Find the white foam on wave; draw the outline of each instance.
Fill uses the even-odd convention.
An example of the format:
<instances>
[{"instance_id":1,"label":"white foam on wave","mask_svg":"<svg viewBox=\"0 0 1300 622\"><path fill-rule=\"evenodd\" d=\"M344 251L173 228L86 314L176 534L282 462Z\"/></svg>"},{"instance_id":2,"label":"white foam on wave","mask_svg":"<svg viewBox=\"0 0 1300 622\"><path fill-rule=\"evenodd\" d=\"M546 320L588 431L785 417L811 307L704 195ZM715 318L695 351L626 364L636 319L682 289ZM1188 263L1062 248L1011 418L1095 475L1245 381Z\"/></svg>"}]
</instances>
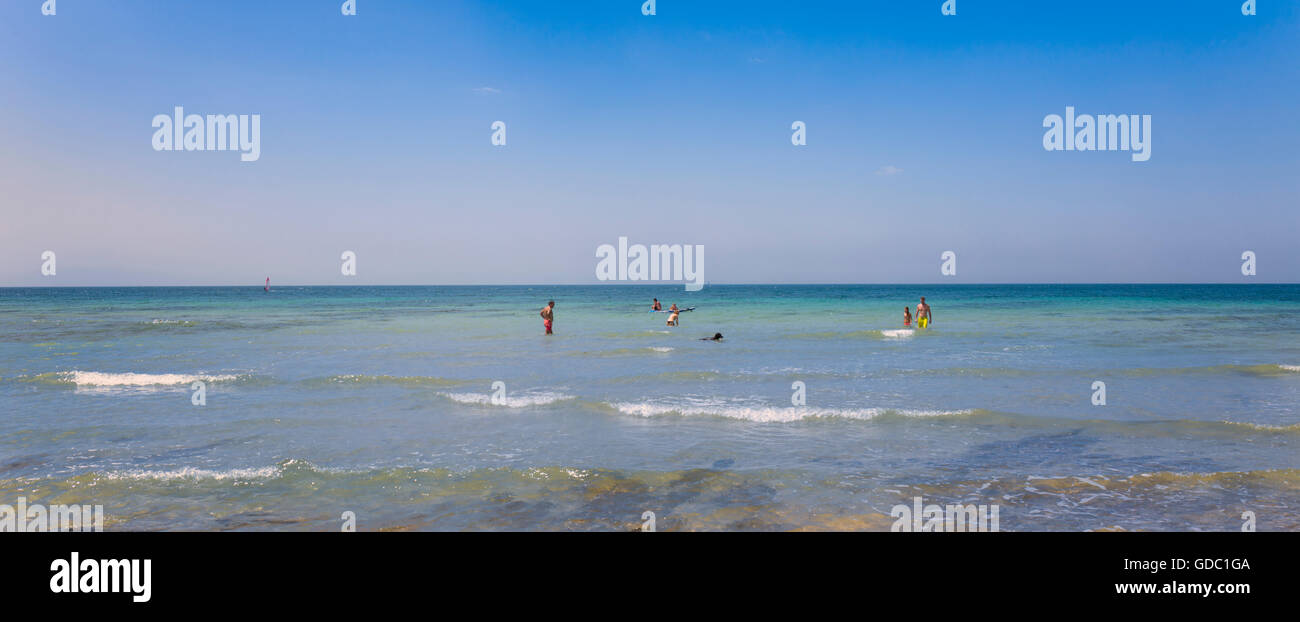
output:
<instances>
[{"instance_id":1,"label":"white foam on wave","mask_svg":"<svg viewBox=\"0 0 1300 622\"><path fill-rule=\"evenodd\" d=\"M651 350L655 352L664 353L670 352L674 350L674 347L654 346L649 348Z\"/></svg>"},{"instance_id":2,"label":"white foam on wave","mask_svg":"<svg viewBox=\"0 0 1300 622\"><path fill-rule=\"evenodd\" d=\"M623 402L611 405L621 413L643 417L651 417L669 415L692 416L714 416L758 422L768 422L785 423L814 418L835 418L869 420L884 415L895 415L909 417L933 417L956 416L971 414L971 410L946 411L942 410L920 410L877 408L829 408L726 405L693 405Z\"/></svg>"},{"instance_id":3,"label":"white foam on wave","mask_svg":"<svg viewBox=\"0 0 1300 622\"><path fill-rule=\"evenodd\" d=\"M57 374L58 379L74 383L79 386L106 387L141 387L171 385L186 385L198 380L209 382L229 381L238 379L238 375L222 374L156 374L134 373L112 373L74 370Z\"/></svg>"},{"instance_id":4,"label":"white foam on wave","mask_svg":"<svg viewBox=\"0 0 1300 622\"><path fill-rule=\"evenodd\" d=\"M1300 365L1278 365L1278 367L1284 370L1294 372L1300 372Z\"/></svg>"},{"instance_id":5,"label":"white foam on wave","mask_svg":"<svg viewBox=\"0 0 1300 622\"><path fill-rule=\"evenodd\" d=\"M340 472L336 469L319 468L306 461L295 459L282 461L279 465L251 468L236 468L220 470L191 467L182 467L174 469L155 470L151 469L137 469L118 471L98 472L97 476L102 479L109 480L158 481L183 480L211 480L218 481L233 480L238 481L272 479L282 476L289 470L303 470L311 472Z\"/></svg>"},{"instance_id":6,"label":"white foam on wave","mask_svg":"<svg viewBox=\"0 0 1300 622\"><path fill-rule=\"evenodd\" d=\"M98 474L102 479L115 480L241 480L268 479L279 476L283 471L282 467L266 467L241 469L213 470L190 467L184 467L179 469L165 470L139 470L115 471Z\"/></svg>"},{"instance_id":7,"label":"white foam on wave","mask_svg":"<svg viewBox=\"0 0 1300 622\"><path fill-rule=\"evenodd\" d=\"M540 480L551 480L552 474L546 470L533 467L523 471L523 476L529 479ZM592 476L593 472L585 469L563 468L562 470L564 474L573 479L584 480Z\"/></svg>"},{"instance_id":8,"label":"white foam on wave","mask_svg":"<svg viewBox=\"0 0 1300 622\"><path fill-rule=\"evenodd\" d=\"M879 331L882 336L888 338L900 339L913 337L915 333L915 329L887 329Z\"/></svg>"},{"instance_id":9,"label":"white foam on wave","mask_svg":"<svg viewBox=\"0 0 1300 622\"><path fill-rule=\"evenodd\" d=\"M494 403L491 395L479 393L438 393L441 395L458 403L497 406L509 408L524 408L524 407L545 405L565 400L574 399L572 395L550 392L535 392L516 395L508 395Z\"/></svg>"}]
</instances>

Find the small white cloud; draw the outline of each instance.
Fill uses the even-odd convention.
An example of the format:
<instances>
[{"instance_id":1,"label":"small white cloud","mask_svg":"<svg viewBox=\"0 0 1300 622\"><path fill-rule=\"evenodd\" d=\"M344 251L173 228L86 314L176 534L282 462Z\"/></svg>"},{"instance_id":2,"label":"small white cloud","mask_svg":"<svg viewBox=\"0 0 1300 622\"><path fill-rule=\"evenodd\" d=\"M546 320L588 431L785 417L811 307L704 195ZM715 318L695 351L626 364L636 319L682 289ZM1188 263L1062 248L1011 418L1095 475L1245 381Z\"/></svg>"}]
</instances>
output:
<instances>
[{"instance_id":1,"label":"small white cloud","mask_svg":"<svg viewBox=\"0 0 1300 622\"><path fill-rule=\"evenodd\" d=\"M760 64L765 62L765 59L755 56L748 58L748 62L755 64Z\"/></svg>"},{"instance_id":2,"label":"small white cloud","mask_svg":"<svg viewBox=\"0 0 1300 622\"><path fill-rule=\"evenodd\" d=\"M480 95L492 95L499 94L503 91L492 87L482 86L482 87L473 88L473 92Z\"/></svg>"},{"instance_id":3,"label":"small white cloud","mask_svg":"<svg viewBox=\"0 0 1300 622\"><path fill-rule=\"evenodd\" d=\"M903 169L896 167L892 165L887 165L877 170L876 175L890 176L899 174L903 172Z\"/></svg>"}]
</instances>

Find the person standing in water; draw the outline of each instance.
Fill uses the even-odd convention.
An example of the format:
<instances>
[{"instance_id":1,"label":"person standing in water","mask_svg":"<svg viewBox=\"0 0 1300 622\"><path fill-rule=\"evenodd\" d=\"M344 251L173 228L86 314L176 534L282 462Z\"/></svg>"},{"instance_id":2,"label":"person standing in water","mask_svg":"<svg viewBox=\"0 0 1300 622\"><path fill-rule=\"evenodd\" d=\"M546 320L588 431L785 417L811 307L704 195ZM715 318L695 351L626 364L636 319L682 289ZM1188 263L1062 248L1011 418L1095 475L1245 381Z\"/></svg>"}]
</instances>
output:
<instances>
[{"instance_id":1,"label":"person standing in water","mask_svg":"<svg viewBox=\"0 0 1300 622\"><path fill-rule=\"evenodd\" d=\"M903 325L906 327L910 327L912 322L912 317L910 312L910 308L905 306L905 309L903 319Z\"/></svg>"},{"instance_id":2,"label":"person standing in water","mask_svg":"<svg viewBox=\"0 0 1300 622\"><path fill-rule=\"evenodd\" d=\"M555 303L552 299L545 308L541 310L540 314L543 320L546 335L550 335L554 333L552 332L553 320L553 314Z\"/></svg>"},{"instance_id":3,"label":"person standing in water","mask_svg":"<svg viewBox=\"0 0 1300 622\"><path fill-rule=\"evenodd\" d=\"M678 326L680 312L676 309L676 305L674 304L671 310L671 314L666 323L667 326Z\"/></svg>"},{"instance_id":4,"label":"person standing in water","mask_svg":"<svg viewBox=\"0 0 1300 622\"><path fill-rule=\"evenodd\" d=\"M918 308L916 316L919 328L926 328L933 322L931 306L927 304L924 296L922 296L918 304Z\"/></svg>"},{"instance_id":5,"label":"person standing in water","mask_svg":"<svg viewBox=\"0 0 1300 622\"><path fill-rule=\"evenodd\" d=\"M661 311L662 309L661 303L659 302L657 298L653 298L652 311Z\"/></svg>"}]
</instances>

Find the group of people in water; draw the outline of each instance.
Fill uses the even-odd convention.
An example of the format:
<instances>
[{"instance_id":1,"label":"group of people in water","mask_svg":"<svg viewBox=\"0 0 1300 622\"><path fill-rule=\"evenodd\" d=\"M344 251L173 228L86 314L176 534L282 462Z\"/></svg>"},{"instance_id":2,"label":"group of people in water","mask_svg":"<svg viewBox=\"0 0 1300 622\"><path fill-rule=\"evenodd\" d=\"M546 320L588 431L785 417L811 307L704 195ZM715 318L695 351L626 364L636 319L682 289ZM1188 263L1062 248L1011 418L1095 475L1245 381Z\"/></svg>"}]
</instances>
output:
<instances>
[{"instance_id":1,"label":"group of people in water","mask_svg":"<svg viewBox=\"0 0 1300 622\"><path fill-rule=\"evenodd\" d=\"M675 302L673 303L669 309L670 315L666 323L666 326L679 326L679 321L680 311ZM652 303L651 310L658 312L663 311L660 301L656 298L654 298Z\"/></svg>"},{"instance_id":2,"label":"group of people in water","mask_svg":"<svg viewBox=\"0 0 1300 622\"><path fill-rule=\"evenodd\" d=\"M932 312L930 307L926 302L926 298L922 296L917 306L916 320L918 328L927 328L932 322ZM905 306L903 320L904 327L911 327L913 319L910 308Z\"/></svg>"},{"instance_id":3,"label":"group of people in water","mask_svg":"<svg viewBox=\"0 0 1300 622\"><path fill-rule=\"evenodd\" d=\"M545 307L541 309L540 313L546 335L553 335L553 329L555 301L550 299ZM667 326L678 326L680 313L681 311L674 302L669 309L670 315L667 321ZM699 340L712 341L722 341L724 336L720 333L716 333L711 337L702 338ZM651 310L659 312L663 311L661 304L656 297L653 301Z\"/></svg>"},{"instance_id":4,"label":"group of people in water","mask_svg":"<svg viewBox=\"0 0 1300 622\"><path fill-rule=\"evenodd\" d=\"M916 326L923 329L929 327L933 320L932 310L925 297L921 295L916 311ZM545 334L549 335L553 334L552 327L553 327L555 302L552 300L541 310L540 315L543 320ZM679 325L680 308L674 302L667 311L671 313L666 323L667 326L675 327ZM904 307L903 325L910 328L913 324L913 316L909 307ZM654 297L650 311L659 312L663 311L662 305L658 299ZM716 333L712 338L703 338L700 340L720 341L723 337L721 333Z\"/></svg>"}]
</instances>

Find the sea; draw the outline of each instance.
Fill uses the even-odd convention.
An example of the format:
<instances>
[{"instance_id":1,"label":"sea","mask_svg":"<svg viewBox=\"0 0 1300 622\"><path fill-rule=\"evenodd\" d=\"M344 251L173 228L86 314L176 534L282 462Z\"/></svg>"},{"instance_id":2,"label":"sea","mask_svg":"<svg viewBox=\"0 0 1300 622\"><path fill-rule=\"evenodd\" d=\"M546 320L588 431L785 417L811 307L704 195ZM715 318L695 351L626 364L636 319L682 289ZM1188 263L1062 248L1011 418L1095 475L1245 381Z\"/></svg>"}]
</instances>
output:
<instances>
[{"instance_id":1,"label":"sea","mask_svg":"<svg viewBox=\"0 0 1300 622\"><path fill-rule=\"evenodd\" d=\"M1300 530L1300 285L710 285L691 293L680 284L325 287L0 288L0 504L102 504L105 530L341 530L442 530L657 531L891 530L899 528L899 507L915 504L996 506L1000 531L1225 531ZM933 324L925 330L904 328L901 316L923 296L933 309ZM685 308L676 327L648 309L655 298ZM549 299L556 301L554 334L545 336L539 312Z\"/></svg>"}]
</instances>

